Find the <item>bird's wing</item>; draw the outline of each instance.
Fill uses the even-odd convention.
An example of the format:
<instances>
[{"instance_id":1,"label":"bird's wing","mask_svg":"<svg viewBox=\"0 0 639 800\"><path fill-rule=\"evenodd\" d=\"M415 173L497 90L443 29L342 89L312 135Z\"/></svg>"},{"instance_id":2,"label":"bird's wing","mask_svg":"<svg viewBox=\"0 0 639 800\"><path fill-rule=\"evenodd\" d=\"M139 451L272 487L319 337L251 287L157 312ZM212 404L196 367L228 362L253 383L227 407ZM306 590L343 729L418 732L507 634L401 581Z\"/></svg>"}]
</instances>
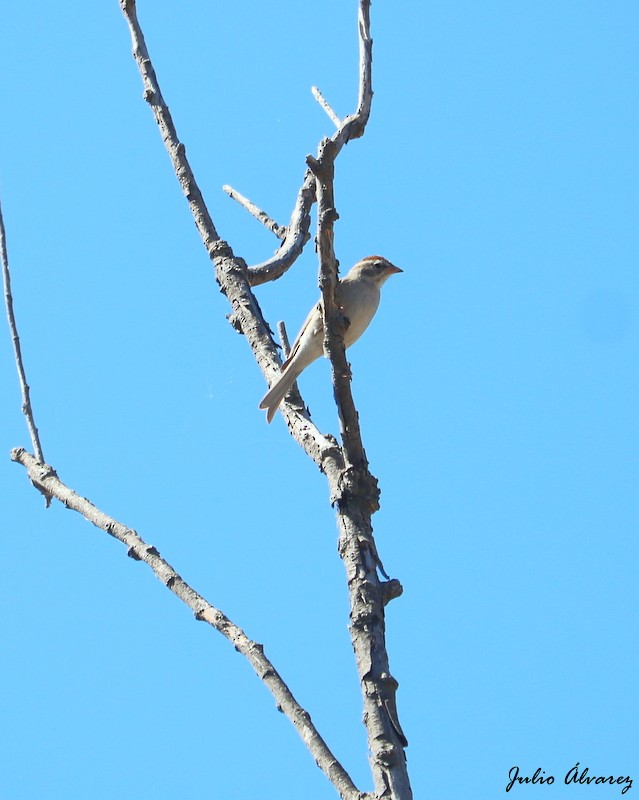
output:
<instances>
[{"instance_id":1,"label":"bird's wing","mask_svg":"<svg viewBox=\"0 0 639 800\"><path fill-rule=\"evenodd\" d=\"M310 311L301 328L291 348L289 355L282 365L281 370L284 371L298 352L303 338L307 337L311 338L317 336L322 330L322 325L321 302L318 302Z\"/></svg>"}]
</instances>

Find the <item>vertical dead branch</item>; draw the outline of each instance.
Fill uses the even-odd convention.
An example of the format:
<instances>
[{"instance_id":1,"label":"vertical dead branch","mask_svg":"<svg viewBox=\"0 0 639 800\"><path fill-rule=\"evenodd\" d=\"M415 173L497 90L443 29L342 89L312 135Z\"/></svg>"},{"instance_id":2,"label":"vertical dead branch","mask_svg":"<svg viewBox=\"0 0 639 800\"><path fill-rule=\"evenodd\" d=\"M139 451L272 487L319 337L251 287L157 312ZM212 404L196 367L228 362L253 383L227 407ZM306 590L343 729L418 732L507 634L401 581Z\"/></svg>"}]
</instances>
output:
<instances>
[{"instance_id":1,"label":"vertical dead branch","mask_svg":"<svg viewBox=\"0 0 639 800\"><path fill-rule=\"evenodd\" d=\"M333 142L327 139L321 143L317 159L306 159L317 180L318 220L317 246L319 257L325 333L324 345L331 362L335 396L339 414L344 462L336 503L339 531L339 551L346 567L350 605L350 630L364 701L364 720L367 730L376 797L410 799L412 795L404 751L407 742L400 725L396 705L397 682L390 673L385 637L385 592L377 571L380 564L373 536L371 516L379 507L379 491L376 479L370 472L360 433L359 422L350 387L351 374L344 347L345 320L335 301L337 281L337 263L334 251L334 224L338 217L335 207L333 186L336 149Z\"/></svg>"}]
</instances>

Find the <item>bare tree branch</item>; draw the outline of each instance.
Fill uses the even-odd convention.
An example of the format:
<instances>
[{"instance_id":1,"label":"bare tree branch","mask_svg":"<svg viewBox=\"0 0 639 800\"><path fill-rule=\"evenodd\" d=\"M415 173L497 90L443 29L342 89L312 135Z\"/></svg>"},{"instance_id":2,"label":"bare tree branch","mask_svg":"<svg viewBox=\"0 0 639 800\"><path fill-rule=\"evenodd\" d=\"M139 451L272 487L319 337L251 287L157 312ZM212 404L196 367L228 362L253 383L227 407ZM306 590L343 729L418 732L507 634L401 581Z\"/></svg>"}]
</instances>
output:
<instances>
[{"instance_id":1,"label":"bare tree branch","mask_svg":"<svg viewBox=\"0 0 639 800\"><path fill-rule=\"evenodd\" d=\"M318 233L316 242L320 263L320 287L322 291L322 307L324 318L324 351L331 361L333 372L333 380L340 424L340 430L346 469L367 468L368 463L362 442L358 416L350 388L351 376L350 365L346 358L344 345L345 319L335 301L335 293L338 281L337 264L334 249L334 224L339 217L334 205L334 163L337 153L331 140L326 139L320 144L317 160L310 155L306 160L317 179L318 215ZM372 510L378 510L379 491L373 478L371 505Z\"/></svg>"},{"instance_id":2,"label":"bare tree branch","mask_svg":"<svg viewBox=\"0 0 639 800\"><path fill-rule=\"evenodd\" d=\"M24 466L33 485L44 494L48 506L53 497L128 547L128 555L147 564L161 581L195 613L197 619L207 622L226 637L241 654L245 656L257 674L274 696L278 707L293 724L318 765L345 800L362 800L367 796L359 792L342 766L333 755L313 724L307 711L301 707L273 665L264 654L262 645L250 640L242 630L188 585L154 547L148 544L134 531L101 511L87 499L79 495L59 480L55 470L44 462L29 397L29 392L13 307L4 222L0 204L0 248L2 259L5 302L23 396L23 408L32 437L37 445L37 456L32 455L20 447L11 451L11 459ZM315 439L309 423L308 446L320 463L332 461L330 451L337 449L334 443L318 435Z\"/></svg>"},{"instance_id":3,"label":"bare tree branch","mask_svg":"<svg viewBox=\"0 0 639 800\"><path fill-rule=\"evenodd\" d=\"M310 88L315 99L338 129L342 126L342 121L324 97L318 87L314 86Z\"/></svg>"},{"instance_id":4,"label":"bare tree branch","mask_svg":"<svg viewBox=\"0 0 639 800\"><path fill-rule=\"evenodd\" d=\"M310 238L309 230L311 221L310 214L312 206L315 201L315 178L308 169L304 176L301 187L298 193L285 238L281 246L274 256L259 264L249 269L249 278L251 286L257 286L279 278L289 269L301 253L305 244Z\"/></svg>"},{"instance_id":5,"label":"bare tree branch","mask_svg":"<svg viewBox=\"0 0 639 800\"><path fill-rule=\"evenodd\" d=\"M372 535L371 515L379 508L379 491L376 480L369 472L349 383L350 374L342 342L338 346L331 338L340 334L334 301L327 318L328 339L327 346L331 357L342 431L343 448L333 438L321 436L303 409L295 408L289 400L283 403L283 414L291 433L327 476L331 501L338 509L339 550L346 567L351 607L351 632L364 699L365 717L377 797L410 800L412 796L403 749L407 744L398 719L396 705L396 681L390 673L385 643L384 604L401 593L401 585L393 583L392 590L384 591L376 571L381 565ZM263 317L254 318L256 303L246 282L254 286L281 276L296 259L309 235L311 208L321 190L318 244L324 284L322 288L330 308L337 278L332 242L332 226L336 217L332 188L334 162L345 143L363 135L370 113L372 98L372 39L370 35L370 0L360 0L358 15L360 51L358 104L356 112L346 117L331 138L322 141L317 160L310 158L283 245L274 257L252 269L225 269L225 258L232 257L229 246L223 257L209 249L215 263L218 280L234 308L233 324L248 337L258 362L266 374L273 374L273 339L263 340ZM136 42L143 41L136 18L127 12L133 1L120 0L132 30L135 54ZM244 303L235 304L235 285L247 301L251 312L241 317ZM136 55L146 85L144 66ZM152 90L152 97L160 96L158 88ZM231 275L235 281L230 286L227 282Z\"/></svg>"},{"instance_id":6,"label":"bare tree branch","mask_svg":"<svg viewBox=\"0 0 639 800\"><path fill-rule=\"evenodd\" d=\"M245 261L234 254L230 245L219 237L196 181L186 155L186 149L180 141L168 107L164 100L136 13L135 0L118 0L130 30L134 57L143 81L145 99L151 107L165 145L173 164L176 175L182 187L201 237L215 268L216 280L233 308L228 320L237 331L245 335L260 368L267 379L272 379L279 371L281 360L269 328L249 284L249 274ZM302 406L298 408L290 408L286 418L292 435L323 472L338 472L342 463L341 453L333 437L321 435ZM309 185L314 185L314 178L309 171Z\"/></svg>"},{"instance_id":7,"label":"bare tree branch","mask_svg":"<svg viewBox=\"0 0 639 800\"><path fill-rule=\"evenodd\" d=\"M0 255L2 262L2 269L5 307L13 345L15 362L18 374L22 398L22 411L25 417L35 455L39 463L45 463L38 430L35 422L30 399L30 390L27 380L23 362L21 346L14 312L5 228L1 203L0 205ZM50 499L43 491L47 507L50 505ZM40 485L35 485L41 490Z\"/></svg>"},{"instance_id":8,"label":"bare tree branch","mask_svg":"<svg viewBox=\"0 0 639 800\"><path fill-rule=\"evenodd\" d=\"M363 796L355 787L347 773L329 749L312 722L309 713L300 706L272 663L266 656L262 645L252 640L222 612L211 604L191 587L160 554L156 548L148 544L134 531L103 512L87 499L80 496L61 481L53 468L40 462L21 447L11 451L11 459L23 465L33 483L44 487L49 494L57 499L67 508L78 512L88 521L125 545L131 558L147 564L159 580L192 610L196 618L206 622L225 637L249 662L255 672L273 695L278 708L293 724L319 766L338 791L341 797L350 800L360 800Z\"/></svg>"},{"instance_id":9,"label":"bare tree branch","mask_svg":"<svg viewBox=\"0 0 639 800\"><path fill-rule=\"evenodd\" d=\"M296 260L309 237L311 207L316 200L315 187L315 177L311 171L307 170L302 183L288 228L287 236L281 247L273 257L249 269L250 283L255 286L281 277ZM373 94L372 87L372 40L370 32L370 0L359 0L358 13L359 41L359 77L358 104L356 112L341 120L337 130L330 139L335 147L335 158L347 142L362 136L370 115Z\"/></svg>"},{"instance_id":10,"label":"bare tree branch","mask_svg":"<svg viewBox=\"0 0 639 800\"><path fill-rule=\"evenodd\" d=\"M333 223L337 217L333 201L333 172L335 160L345 143L362 135L370 115L371 99L372 41L370 35L370 0L359 1L360 73L357 110L342 121L332 137L321 142L317 159L310 159L283 242L275 257L251 270L217 233L160 90L136 13L135 0L118 0L131 33L134 54L144 85L144 97L151 107L196 224L215 269L216 279L231 305L230 323L244 334L263 373L269 379L278 374L281 363L273 337L250 287L280 277L298 256L309 236L311 206L319 198L318 240L325 305L326 347L331 358L342 433L343 447L331 435L322 435L311 421L301 398L290 397L282 406L283 415L293 437L327 477L331 502L337 507L340 553L346 567L351 605L351 632L363 694L376 797L409 800L412 796L406 773L403 749L406 743L400 728L395 705L396 682L390 674L385 646L384 603L402 593L399 581L381 584L376 570L381 566L372 536L371 515L379 506L379 488L368 467L349 386L350 377L343 346L343 323L332 299L337 276L333 245ZM329 750L258 645L186 584L154 548L145 544L135 533L108 516L60 482L54 471L40 460L20 449L13 451L12 458L25 466L33 483L127 545L131 556L146 562L158 577L203 619L222 633L246 656L292 722L329 779L344 798L363 798ZM255 216L275 226L274 222L258 209Z\"/></svg>"},{"instance_id":11,"label":"bare tree branch","mask_svg":"<svg viewBox=\"0 0 639 800\"><path fill-rule=\"evenodd\" d=\"M331 140L325 139L320 145L317 159L310 157L306 160L317 179L318 217L318 233L316 241L320 264L320 282L324 323L324 348L331 361L335 396L339 414L344 470L336 503L340 533L339 551L346 567L351 611L350 629L364 701L364 716L375 784L376 797L411 799L412 795L404 751L407 741L400 726L396 704L397 681L391 676L385 638L385 604L397 590L401 595L401 584L386 592L377 574L378 566L383 570L374 540L371 516L379 507L379 490L377 481L368 469L368 463L362 442L358 416L350 389L351 375L344 348L345 319L335 301L337 282L337 262L334 251L334 224L338 217L334 200L334 162L338 151Z\"/></svg>"},{"instance_id":12,"label":"bare tree branch","mask_svg":"<svg viewBox=\"0 0 639 800\"><path fill-rule=\"evenodd\" d=\"M188 161L184 145L179 140L169 109L162 96L137 17L135 0L119 0L121 8L128 22L132 39L134 56L143 80L144 88L144 98L151 107L162 134L165 145L173 164L176 175L188 202L196 224L209 254L215 249L215 243L220 240Z\"/></svg>"},{"instance_id":13,"label":"bare tree branch","mask_svg":"<svg viewBox=\"0 0 639 800\"><path fill-rule=\"evenodd\" d=\"M286 228L280 225L271 218L255 204L230 186L225 184L222 188L229 196L237 202L280 239L285 239L286 235Z\"/></svg>"},{"instance_id":14,"label":"bare tree branch","mask_svg":"<svg viewBox=\"0 0 639 800\"><path fill-rule=\"evenodd\" d=\"M348 125L348 139L354 139L362 136L370 115L373 94L372 87L372 48L373 42L370 32L370 0L360 0L358 9L359 43L359 64L360 78L358 104L358 109L354 116L345 120L345 129Z\"/></svg>"},{"instance_id":15,"label":"bare tree branch","mask_svg":"<svg viewBox=\"0 0 639 800\"><path fill-rule=\"evenodd\" d=\"M284 321L279 321L277 324L278 334L282 347L283 354L286 359L290 352L291 347L288 335Z\"/></svg>"}]
</instances>

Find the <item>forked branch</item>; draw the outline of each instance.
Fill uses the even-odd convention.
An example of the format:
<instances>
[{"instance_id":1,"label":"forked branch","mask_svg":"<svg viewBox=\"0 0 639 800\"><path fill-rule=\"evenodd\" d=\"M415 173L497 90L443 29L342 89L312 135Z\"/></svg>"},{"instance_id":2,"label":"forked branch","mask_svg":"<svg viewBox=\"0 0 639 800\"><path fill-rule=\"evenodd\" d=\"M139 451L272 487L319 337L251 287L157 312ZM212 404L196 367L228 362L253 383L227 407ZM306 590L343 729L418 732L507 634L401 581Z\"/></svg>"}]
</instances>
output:
<instances>
[{"instance_id":1,"label":"forked branch","mask_svg":"<svg viewBox=\"0 0 639 800\"><path fill-rule=\"evenodd\" d=\"M150 105L175 172L186 197L196 225L215 269L215 277L232 308L229 320L234 328L245 335L260 368L268 380L278 374L281 361L276 344L250 286L248 269L244 260L234 254L230 245L219 237L188 160L184 144L180 141L168 106L164 100L137 15L135 0L118 0L131 34L133 54L143 82L145 100ZM320 434L301 404L298 408L287 407L286 419L293 436L323 472L330 473L338 471L343 463L341 453L332 437ZM309 170L309 185L314 185L314 179Z\"/></svg>"},{"instance_id":2,"label":"forked branch","mask_svg":"<svg viewBox=\"0 0 639 800\"><path fill-rule=\"evenodd\" d=\"M251 270L218 234L194 176L161 92L137 17L135 0L118 0L132 35L133 51L144 85L144 97L151 107L197 227L215 269L215 277L231 306L230 323L245 336L263 373L269 379L278 374L281 361L271 333L250 287L281 277L298 256L309 237L311 206L319 199L319 231L318 236L327 333L326 346L332 362L340 416L343 445L316 429L303 405L286 402L281 409L292 435L327 477L331 500L338 512L340 554L346 567L351 605L351 632L363 694L376 798L411 799L403 748L406 743L398 722L395 701L396 682L390 675L385 645L384 604L401 593L399 582L381 583L377 573L379 563L372 535L371 516L378 506L378 487L368 468L350 392L349 373L339 329L339 315L332 300L337 276L332 240L332 228L335 217L332 184L335 159L346 142L362 135L370 114L371 100L372 41L370 35L370 0L360 0L358 17L360 49L358 105L354 113L341 120L333 113L337 131L321 143L318 158L309 161L289 224L284 230L243 197L243 205L285 241L276 255ZM24 466L34 484L125 544L131 556L148 564L161 581L187 604L196 615L222 633L251 663L341 796L352 800L370 797L359 792L319 735L306 712L299 705L259 646L194 590L173 569L160 555L134 532L108 516L64 485L44 462L36 431L35 457L20 449L13 451L12 458ZM29 389L22 375L23 398Z\"/></svg>"},{"instance_id":3,"label":"forked branch","mask_svg":"<svg viewBox=\"0 0 639 800\"><path fill-rule=\"evenodd\" d=\"M335 159L347 141L362 137L369 119L373 97L372 84L372 39L370 29L370 0L360 0L358 7L359 51L359 68L358 103L356 111L341 121L319 91L320 103L337 126L337 131L329 138ZM249 269L251 285L255 286L281 277L296 260L309 236L311 208L316 201L315 177L309 168L305 174L296 201L286 237L281 247L273 257Z\"/></svg>"}]
</instances>

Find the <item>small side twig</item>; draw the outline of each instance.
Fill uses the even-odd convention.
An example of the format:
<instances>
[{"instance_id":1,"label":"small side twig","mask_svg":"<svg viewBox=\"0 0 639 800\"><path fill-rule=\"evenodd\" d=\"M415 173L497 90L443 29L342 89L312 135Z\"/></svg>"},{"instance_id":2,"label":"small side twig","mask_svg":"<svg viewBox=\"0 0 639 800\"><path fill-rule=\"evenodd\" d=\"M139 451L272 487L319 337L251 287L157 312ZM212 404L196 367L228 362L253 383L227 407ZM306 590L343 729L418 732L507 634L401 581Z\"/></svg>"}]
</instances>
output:
<instances>
[{"instance_id":1,"label":"small side twig","mask_svg":"<svg viewBox=\"0 0 639 800\"><path fill-rule=\"evenodd\" d=\"M266 227L280 239L284 241L287 231L286 226L282 226L277 223L255 204L229 185L225 184L222 188L226 193Z\"/></svg>"},{"instance_id":2,"label":"small side twig","mask_svg":"<svg viewBox=\"0 0 639 800\"><path fill-rule=\"evenodd\" d=\"M44 463L44 458L38 431L33 414L30 397L30 389L27 382L23 361L21 347L13 305L10 273L6 240L6 234L1 204L0 205L0 248L2 267L5 307L13 344L14 354L20 385L22 397L22 410L25 417L35 455L39 463ZM47 507L50 502L47 497Z\"/></svg>"},{"instance_id":3,"label":"small side twig","mask_svg":"<svg viewBox=\"0 0 639 800\"><path fill-rule=\"evenodd\" d=\"M285 323L284 321L278 321L277 326L278 334L282 347L282 351L285 359L288 358L290 351L291 347Z\"/></svg>"},{"instance_id":4,"label":"small side twig","mask_svg":"<svg viewBox=\"0 0 639 800\"><path fill-rule=\"evenodd\" d=\"M322 94L318 87L314 86L310 88L315 99L338 129L342 126L342 121Z\"/></svg>"},{"instance_id":5,"label":"small side twig","mask_svg":"<svg viewBox=\"0 0 639 800\"><path fill-rule=\"evenodd\" d=\"M308 417L310 422L310 412L306 406L300 391L296 380L292 385L289 394L287 403L291 408ZM291 348L291 346L284 321L278 321L277 325L277 329L284 359L288 358Z\"/></svg>"}]
</instances>

